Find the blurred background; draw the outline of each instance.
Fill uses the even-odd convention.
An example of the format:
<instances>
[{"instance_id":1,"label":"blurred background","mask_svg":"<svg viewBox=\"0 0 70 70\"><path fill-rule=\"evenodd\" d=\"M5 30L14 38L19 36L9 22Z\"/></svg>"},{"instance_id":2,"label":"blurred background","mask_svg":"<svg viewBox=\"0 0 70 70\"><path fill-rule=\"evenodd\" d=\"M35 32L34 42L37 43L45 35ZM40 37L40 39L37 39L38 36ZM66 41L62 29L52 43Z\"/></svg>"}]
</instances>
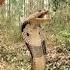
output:
<instances>
[{"instance_id":1,"label":"blurred background","mask_svg":"<svg viewBox=\"0 0 70 70\"><path fill-rule=\"evenodd\" d=\"M43 25L42 26L46 32L47 51L47 61L46 70L70 70L70 0L0 0L0 70L30 70L31 64L30 64L31 62L29 52L25 46L24 42L22 38L21 29L21 22L25 20L24 19L32 13L33 13L41 9L45 9L48 10L51 16L52 17L50 22L47 23L49 24Z\"/></svg>"}]
</instances>

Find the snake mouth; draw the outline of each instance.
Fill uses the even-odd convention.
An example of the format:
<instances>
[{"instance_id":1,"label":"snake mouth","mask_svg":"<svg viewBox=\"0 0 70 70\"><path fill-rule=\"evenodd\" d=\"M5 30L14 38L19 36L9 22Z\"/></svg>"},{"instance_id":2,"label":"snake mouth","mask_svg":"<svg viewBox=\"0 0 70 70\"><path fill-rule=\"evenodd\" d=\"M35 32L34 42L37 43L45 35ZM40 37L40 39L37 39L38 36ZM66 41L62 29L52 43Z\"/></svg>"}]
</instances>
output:
<instances>
[{"instance_id":1,"label":"snake mouth","mask_svg":"<svg viewBox=\"0 0 70 70\"><path fill-rule=\"evenodd\" d=\"M49 16L49 11L44 10L39 12L42 13L35 18L31 19L31 21L38 21L36 22L42 21L46 21L44 22L49 21L51 20L51 16Z\"/></svg>"}]
</instances>

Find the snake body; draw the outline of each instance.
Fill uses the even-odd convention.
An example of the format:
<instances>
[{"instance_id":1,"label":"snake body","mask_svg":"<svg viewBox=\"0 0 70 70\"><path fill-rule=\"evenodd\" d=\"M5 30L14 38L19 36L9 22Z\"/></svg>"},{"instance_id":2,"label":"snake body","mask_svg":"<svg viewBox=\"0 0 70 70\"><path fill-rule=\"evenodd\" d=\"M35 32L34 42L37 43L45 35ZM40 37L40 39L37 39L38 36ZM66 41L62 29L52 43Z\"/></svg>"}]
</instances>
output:
<instances>
[{"instance_id":1,"label":"snake body","mask_svg":"<svg viewBox=\"0 0 70 70\"><path fill-rule=\"evenodd\" d=\"M28 23L24 29L22 35L23 33L23 38L27 47L30 52L32 59L32 65L31 70L45 70L46 60L46 56L45 58L46 50L45 39L44 35L45 36L43 31L42 31L40 27L33 27L33 26L29 24Z\"/></svg>"}]
</instances>

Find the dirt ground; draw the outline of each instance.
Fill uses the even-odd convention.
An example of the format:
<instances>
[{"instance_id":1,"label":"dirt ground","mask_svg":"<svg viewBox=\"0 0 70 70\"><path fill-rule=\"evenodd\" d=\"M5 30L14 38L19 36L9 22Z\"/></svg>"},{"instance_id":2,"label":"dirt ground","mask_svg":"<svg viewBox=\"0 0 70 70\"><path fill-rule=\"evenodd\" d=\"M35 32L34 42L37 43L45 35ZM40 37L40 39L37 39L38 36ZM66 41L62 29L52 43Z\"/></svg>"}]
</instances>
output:
<instances>
[{"instance_id":1,"label":"dirt ground","mask_svg":"<svg viewBox=\"0 0 70 70\"><path fill-rule=\"evenodd\" d=\"M18 43L14 44L10 46L6 49L7 46L6 45L2 46L0 46L0 70L30 70L31 64L30 66L31 59L30 61L30 56L29 52L26 47L22 47L24 46L23 43ZM46 60L47 60L46 65L46 70L70 70L70 48L67 49L66 47L54 46L53 48L51 45L47 45L50 47L47 47L47 51ZM14 48L11 47L14 46Z\"/></svg>"}]
</instances>

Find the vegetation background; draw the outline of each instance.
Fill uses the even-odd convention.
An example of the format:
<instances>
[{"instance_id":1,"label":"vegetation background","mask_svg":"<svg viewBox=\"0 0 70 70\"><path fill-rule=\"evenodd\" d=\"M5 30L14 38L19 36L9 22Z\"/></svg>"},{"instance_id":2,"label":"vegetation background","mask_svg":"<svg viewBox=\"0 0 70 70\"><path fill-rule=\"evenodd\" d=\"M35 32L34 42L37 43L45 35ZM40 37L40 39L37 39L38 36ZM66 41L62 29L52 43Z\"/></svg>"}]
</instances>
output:
<instances>
[{"instance_id":1,"label":"vegetation background","mask_svg":"<svg viewBox=\"0 0 70 70\"><path fill-rule=\"evenodd\" d=\"M24 41L23 41L20 28L21 28L21 23L25 18L26 17L30 14L41 9L45 9L44 8L50 11L50 15L52 16L51 22L50 20L49 24L43 25L42 26L46 32L47 49L47 53L46 60L47 58L46 70L70 70L70 0L5 0L5 2L1 5L0 6L0 70L30 70L31 65L30 62L31 62L29 52L25 46Z\"/></svg>"}]
</instances>

